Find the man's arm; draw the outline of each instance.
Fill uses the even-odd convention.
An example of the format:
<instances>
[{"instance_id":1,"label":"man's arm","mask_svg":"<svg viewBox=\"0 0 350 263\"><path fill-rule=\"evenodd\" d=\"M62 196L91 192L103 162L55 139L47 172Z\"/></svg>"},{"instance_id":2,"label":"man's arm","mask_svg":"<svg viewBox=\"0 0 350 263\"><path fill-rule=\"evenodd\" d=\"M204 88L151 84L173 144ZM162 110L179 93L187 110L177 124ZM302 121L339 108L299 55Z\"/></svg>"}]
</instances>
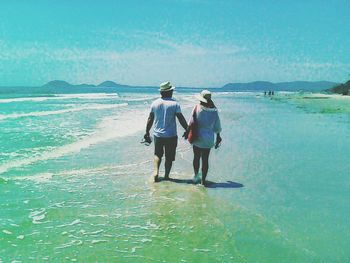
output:
<instances>
[{"instance_id":1,"label":"man's arm","mask_svg":"<svg viewBox=\"0 0 350 263\"><path fill-rule=\"evenodd\" d=\"M151 111L147 120L146 130L146 134L145 135L149 136L151 127L152 127L154 120L154 113L152 112Z\"/></svg>"},{"instance_id":2,"label":"man's arm","mask_svg":"<svg viewBox=\"0 0 350 263\"><path fill-rule=\"evenodd\" d=\"M183 127L186 131L188 126L187 122L182 113L177 113L176 115L182 127Z\"/></svg>"}]
</instances>

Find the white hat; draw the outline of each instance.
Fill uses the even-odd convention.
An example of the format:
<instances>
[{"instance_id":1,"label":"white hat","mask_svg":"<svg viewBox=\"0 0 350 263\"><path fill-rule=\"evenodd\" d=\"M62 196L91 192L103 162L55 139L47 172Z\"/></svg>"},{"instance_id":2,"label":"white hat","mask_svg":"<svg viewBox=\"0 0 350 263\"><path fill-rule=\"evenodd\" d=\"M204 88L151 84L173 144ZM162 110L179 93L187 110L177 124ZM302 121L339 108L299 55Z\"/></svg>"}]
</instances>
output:
<instances>
[{"instance_id":1,"label":"white hat","mask_svg":"<svg viewBox=\"0 0 350 263\"><path fill-rule=\"evenodd\" d=\"M200 101L206 103L208 103L208 98L210 101L211 97L211 92L207 90L203 90L202 92L201 90L201 93L196 95L195 97Z\"/></svg>"},{"instance_id":2,"label":"white hat","mask_svg":"<svg viewBox=\"0 0 350 263\"><path fill-rule=\"evenodd\" d=\"M160 84L160 88L159 91L170 91L175 89L176 88L172 86L169 81L165 82L164 82Z\"/></svg>"}]
</instances>

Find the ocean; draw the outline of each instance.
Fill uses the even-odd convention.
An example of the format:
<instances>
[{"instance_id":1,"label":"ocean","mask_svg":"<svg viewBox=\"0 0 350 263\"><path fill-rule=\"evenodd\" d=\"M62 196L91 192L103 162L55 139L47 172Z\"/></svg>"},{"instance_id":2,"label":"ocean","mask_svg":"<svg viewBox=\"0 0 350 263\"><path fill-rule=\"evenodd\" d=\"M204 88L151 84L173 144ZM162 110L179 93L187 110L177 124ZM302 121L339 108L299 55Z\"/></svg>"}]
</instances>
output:
<instances>
[{"instance_id":1,"label":"ocean","mask_svg":"<svg viewBox=\"0 0 350 263\"><path fill-rule=\"evenodd\" d=\"M211 151L207 187L188 183L193 178L191 145L181 139L182 129L178 123L179 139L176 159L170 176L175 180L156 183L152 181L153 161L153 144L148 147L140 143L143 136L151 102L159 96L157 88L139 89L117 88L113 89L83 88L61 91L27 87L0 90L0 262L270 262L350 262L349 209L350 183L348 179L350 168L350 98L345 96L310 93L279 92L267 97L258 92L237 92L213 90L213 99L220 112L223 142L219 149ZM179 101L187 120L195 103L194 95L198 90L179 90L173 96ZM165 172L162 164L161 175Z\"/></svg>"}]
</instances>

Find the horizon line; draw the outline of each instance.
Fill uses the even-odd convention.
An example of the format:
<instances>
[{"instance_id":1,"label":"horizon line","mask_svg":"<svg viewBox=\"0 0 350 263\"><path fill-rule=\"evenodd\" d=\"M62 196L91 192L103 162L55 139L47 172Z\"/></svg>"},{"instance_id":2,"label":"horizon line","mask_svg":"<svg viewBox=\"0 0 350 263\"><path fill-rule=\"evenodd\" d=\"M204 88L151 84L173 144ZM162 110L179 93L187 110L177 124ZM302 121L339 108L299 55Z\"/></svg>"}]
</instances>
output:
<instances>
[{"instance_id":1,"label":"horizon line","mask_svg":"<svg viewBox=\"0 0 350 263\"><path fill-rule=\"evenodd\" d=\"M319 82L327 82L331 83L340 84L344 82L338 82L327 80L302 80L284 81L280 81L276 82L267 80L252 80L254 81L240 82L228 82L220 86L204 86L200 85L195 86L187 85L174 85L178 88L195 88L198 86L198 88L221 88L229 84L246 84L258 82L263 82L275 84L283 83L302 82L308 82L312 83ZM152 85L144 84L140 85L134 84L124 84L117 82L113 80L106 80L96 84L87 83L81 82L83 83L73 84L68 81L55 79L47 82L41 85L0 85L0 88L2 88L19 87L17 88L24 87L33 88L42 87L51 82L55 81L59 81L66 82L72 86L85 85L93 87L97 87L101 84L107 81L109 81L113 82L118 85L124 86L137 87L157 87L160 85Z\"/></svg>"}]
</instances>

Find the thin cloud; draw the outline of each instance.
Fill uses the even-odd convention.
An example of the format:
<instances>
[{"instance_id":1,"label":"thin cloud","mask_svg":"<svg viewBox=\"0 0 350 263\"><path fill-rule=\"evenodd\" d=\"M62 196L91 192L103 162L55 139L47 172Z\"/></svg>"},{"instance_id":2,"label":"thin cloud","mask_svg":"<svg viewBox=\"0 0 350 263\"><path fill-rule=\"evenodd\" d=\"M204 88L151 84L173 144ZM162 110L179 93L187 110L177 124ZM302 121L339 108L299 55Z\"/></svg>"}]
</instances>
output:
<instances>
[{"instance_id":1,"label":"thin cloud","mask_svg":"<svg viewBox=\"0 0 350 263\"><path fill-rule=\"evenodd\" d=\"M335 79L329 69L337 68L340 76L350 66L346 64L326 62L320 63L311 60L299 61L292 64L272 56L255 55L248 48L219 42L212 42L203 40L201 44L182 41L176 41L165 35L149 32L135 32L130 34L129 38L141 38L148 43L147 47L135 46L128 50L88 48L55 48L41 43L24 43L20 46L7 45L5 41L0 41L0 61L19 61L18 66L25 62L42 75L40 80L47 81L54 79L62 79L77 83L81 82L96 83L108 79L127 84L136 85L157 85L162 80L170 80L181 86L221 86L229 82L242 82L256 80L262 80L279 81L301 79L310 80L315 79Z\"/></svg>"}]
</instances>

